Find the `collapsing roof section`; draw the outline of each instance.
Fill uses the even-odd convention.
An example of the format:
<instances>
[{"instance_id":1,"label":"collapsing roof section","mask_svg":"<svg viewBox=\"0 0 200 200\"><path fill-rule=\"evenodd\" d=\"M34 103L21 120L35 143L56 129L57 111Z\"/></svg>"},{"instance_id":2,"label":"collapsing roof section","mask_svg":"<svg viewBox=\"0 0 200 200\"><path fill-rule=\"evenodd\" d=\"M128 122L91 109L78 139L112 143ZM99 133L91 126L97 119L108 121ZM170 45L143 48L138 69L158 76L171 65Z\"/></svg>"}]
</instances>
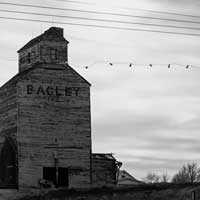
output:
<instances>
[{"instance_id":1,"label":"collapsing roof section","mask_svg":"<svg viewBox=\"0 0 200 200\"><path fill-rule=\"evenodd\" d=\"M56 27L52 27L50 28L42 34L31 40L20 49L16 52L20 53L20 52L29 48L37 43L39 43L41 41L48 41L55 40L55 37L57 41L64 41L68 43L69 43L64 37L63 32L63 28Z\"/></svg>"},{"instance_id":2,"label":"collapsing roof section","mask_svg":"<svg viewBox=\"0 0 200 200\"><path fill-rule=\"evenodd\" d=\"M112 160L116 160L112 154L110 153L111 154L107 153L108 154L102 153L93 153L92 156L92 158L97 159L103 159Z\"/></svg>"}]
</instances>

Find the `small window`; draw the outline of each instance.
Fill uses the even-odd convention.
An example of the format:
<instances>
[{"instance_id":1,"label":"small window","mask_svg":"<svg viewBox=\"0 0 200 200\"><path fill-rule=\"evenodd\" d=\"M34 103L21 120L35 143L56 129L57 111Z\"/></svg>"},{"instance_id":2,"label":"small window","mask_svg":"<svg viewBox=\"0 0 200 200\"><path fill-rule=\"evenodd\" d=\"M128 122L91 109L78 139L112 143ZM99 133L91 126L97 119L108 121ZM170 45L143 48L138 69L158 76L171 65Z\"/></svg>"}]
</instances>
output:
<instances>
[{"instance_id":1,"label":"small window","mask_svg":"<svg viewBox=\"0 0 200 200\"><path fill-rule=\"evenodd\" d=\"M51 58L51 59L56 60L58 59L57 50L55 49L51 49L50 52L51 56L50 54Z\"/></svg>"}]
</instances>

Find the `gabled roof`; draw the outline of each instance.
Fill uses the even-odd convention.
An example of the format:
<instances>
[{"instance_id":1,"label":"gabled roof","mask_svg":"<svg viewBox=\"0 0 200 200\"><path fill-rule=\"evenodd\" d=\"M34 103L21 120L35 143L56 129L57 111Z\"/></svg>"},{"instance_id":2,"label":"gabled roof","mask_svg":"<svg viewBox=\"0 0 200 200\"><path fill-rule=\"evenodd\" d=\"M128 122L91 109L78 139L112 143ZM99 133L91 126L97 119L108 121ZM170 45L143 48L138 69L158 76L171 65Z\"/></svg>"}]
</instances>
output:
<instances>
[{"instance_id":1,"label":"gabled roof","mask_svg":"<svg viewBox=\"0 0 200 200\"><path fill-rule=\"evenodd\" d=\"M91 83L90 83L82 76L70 66L67 64L64 66L68 65L66 66L68 67L78 76L83 80L90 86L91 86Z\"/></svg>"},{"instance_id":2,"label":"gabled roof","mask_svg":"<svg viewBox=\"0 0 200 200\"><path fill-rule=\"evenodd\" d=\"M13 77L0 87L0 90L4 88L7 85L19 80L31 71L35 70L37 68L48 69L46 68L51 69L48 67L41 66L45 64L43 63L35 63L33 66L21 72L20 72ZM67 70L68 67L73 73L74 73L81 79L90 86L91 86L91 84L77 72L70 66L67 64L56 64L56 65L59 65L59 69L62 70ZM47 66L51 65L55 65L55 64L47 64L49 65Z\"/></svg>"},{"instance_id":3,"label":"gabled roof","mask_svg":"<svg viewBox=\"0 0 200 200\"><path fill-rule=\"evenodd\" d=\"M138 180L125 170L121 170L119 171L118 182L119 182L123 181L128 180L140 183L142 182Z\"/></svg>"},{"instance_id":4,"label":"gabled roof","mask_svg":"<svg viewBox=\"0 0 200 200\"><path fill-rule=\"evenodd\" d=\"M59 39L60 41L64 41L68 43L70 43L64 38L63 33L63 29L61 28L55 27L51 27L42 34L31 40L21 48L17 51L19 53L24 50L29 48L34 45L40 42L40 41L47 40L48 40L48 37L52 35L56 36L56 39Z\"/></svg>"}]
</instances>

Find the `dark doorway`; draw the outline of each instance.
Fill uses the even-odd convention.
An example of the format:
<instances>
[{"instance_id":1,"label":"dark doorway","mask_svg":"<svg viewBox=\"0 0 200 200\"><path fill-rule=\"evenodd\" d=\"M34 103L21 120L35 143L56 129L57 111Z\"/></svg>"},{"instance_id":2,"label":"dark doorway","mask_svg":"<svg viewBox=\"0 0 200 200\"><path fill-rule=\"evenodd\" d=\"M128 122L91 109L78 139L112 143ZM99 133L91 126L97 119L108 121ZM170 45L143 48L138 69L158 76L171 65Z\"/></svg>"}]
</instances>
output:
<instances>
[{"instance_id":1,"label":"dark doorway","mask_svg":"<svg viewBox=\"0 0 200 200\"><path fill-rule=\"evenodd\" d=\"M57 187L68 187L68 169L66 168L60 167L59 166L58 171L56 175L56 168L54 167L44 167L43 170L43 179L53 182L53 184Z\"/></svg>"},{"instance_id":2,"label":"dark doorway","mask_svg":"<svg viewBox=\"0 0 200 200\"><path fill-rule=\"evenodd\" d=\"M10 141L7 137L3 145L0 156L0 174L1 184L9 187L17 184L17 176L16 159L16 151L14 145L11 140Z\"/></svg>"},{"instance_id":3,"label":"dark doorway","mask_svg":"<svg viewBox=\"0 0 200 200\"><path fill-rule=\"evenodd\" d=\"M60 168L62 167L58 168L58 187L66 186L67 188L68 184L68 169L66 168Z\"/></svg>"},{"instance_id":4,"label":"dark doorway","mask_svg":"<svg viewBox=\"0 0 200 200\"><path fill-rule=\"evenodd\" d=\"M56 168L52 167L44 167L43 170L43 179L53 182L54 185L56 185Z\"/></svg>"}]
</instances>

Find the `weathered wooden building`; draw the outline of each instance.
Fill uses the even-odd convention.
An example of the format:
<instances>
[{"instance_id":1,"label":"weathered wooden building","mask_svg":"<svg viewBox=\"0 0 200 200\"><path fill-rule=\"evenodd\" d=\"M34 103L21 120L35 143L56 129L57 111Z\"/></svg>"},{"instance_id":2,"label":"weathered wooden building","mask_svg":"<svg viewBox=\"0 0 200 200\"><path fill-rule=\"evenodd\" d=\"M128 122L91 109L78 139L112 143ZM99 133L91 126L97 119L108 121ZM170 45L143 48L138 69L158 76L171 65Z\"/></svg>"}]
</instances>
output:
<instances>
[{"instance_id":1,"label":"weathered wooden building","mask_svg":"<svg viewBox=\"0 0 200 200\"><path fill-rule=\"evenodd\" d=\"M90 91L90 83L80 75L67 64L68 58L68 53L67 48L68 42L64 37L62 28L52 27L29 42L18 51L19 55L19 73L11 79L0 88L0 185L7 187L29 187L36 188L40 187L44 180L49 180L56 186L79 187L88 187L95 183L96 179L93 178L94 167L93 166L95 156L92 156L91 135ZM116 173L117 166L112 162L114 173ZM112 173L112 182L115 182L116 176Z\"/></svg>"},{"instance_id":2,"label":"weathered wooden building","mask_svg":"<svg viewBox=\"0 0 200 200\"><path fill-rule=\"evenodd\" d=\"M117 174L120 167L121 163L116 160L112 154L105 154L97 153L93 153L92 156L92 177L93 185L96 186L102 186L104 185L109 186L116 185L117 183Z\"/></svg>"}]
</instances>

